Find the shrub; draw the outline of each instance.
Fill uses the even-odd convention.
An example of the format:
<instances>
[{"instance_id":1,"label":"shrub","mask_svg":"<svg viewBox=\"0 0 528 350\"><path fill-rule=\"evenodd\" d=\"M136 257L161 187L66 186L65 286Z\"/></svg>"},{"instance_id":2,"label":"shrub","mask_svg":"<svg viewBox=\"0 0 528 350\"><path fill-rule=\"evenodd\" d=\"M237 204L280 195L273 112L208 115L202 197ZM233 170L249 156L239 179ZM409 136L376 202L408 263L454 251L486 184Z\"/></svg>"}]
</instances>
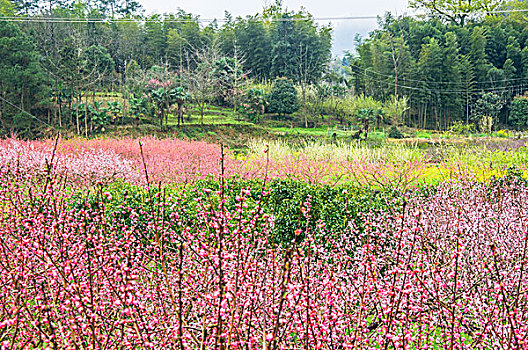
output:
<instances>
[{"instance_id":1,"label":"shrub","mask_svg":"<svg viewBox=\"0 0 528 350\"><path fill-rule=\"evenodd\" d=\"M274 83L272 90L268 98L269 102L269 111L272 113L278 113L281 117L296 112L299 108L297 91L294 86L292 81L286 78L277 78Z\"/></svg>"},{"instance_id":2,"label":"shrub","mask_svg":"<svg viewBox=\"0 0 528 350\"><path fill-rule=\"evenodd\" d=\"M364 225L361 213L385 210L389 204L393 206L398 197L395 192L384 191L368 188L363 188L350 185L337 187L313 185L290 179L277 179L269 182L266 186L266 200L261 202L261 209L266 215L274 217L274 225L271 231L270 240L275 243L288 244L295 238L294 233L295 229L308 224L313 232L317 231L316 223L320 220L325 223L324 236L339 237L347 228L350 221L354 222L355 227L362 229ZM156 197L151 202L148 198L148 192L142 186L132 186L121 181L108 187L107 191L111 196L112 200L107 202L107 220L111 221L128 216L122 208L135 208L140 213L146 213L152 205L157 206L161 204L162 198ZM180 198L180 205L189 208L194 208L197 200L202 197L204 189L219 193L222 187L222 182L215 180L201 180L185 186L175 185L165 189L165 196L169 198ZM233 199L243 190L248 189L246 197L250 206L254 206L261 198L262 182L258 180L245 181L238 179L230 179L225 182L224 192L226 199L226 209L235 210L237 202ZM95 206L99 200L98 194L95 193L87 197L80 195L73 202L74 207L78 209L87 202ZM302 215L302 206L307 197L311 198L311 215L312 220L308 223ZM148 224L146 216L141 215L136 218L136 223L145 228ZM172 208L167 211L165 215L172 215L178 208ZM189 214L187 220L195 220L197 216ZM400 209L394 206L396 212Z\"/></svg>"},{"instance_id":3,"label":"shrub","mask_svg":"<svg viewBox=\"0 0 528 350\"><path fill-rule=\"evenodd\" d=\"M254 122L258 122L261 115L265 112L265 108L268 104L264 90L256 88L249 88L242 96L241 107L241 112L249 119Z\"/></svg>"},{"instance_id":4,"label":"shrub","mask_svg":"<svg viewBox=\"0 0 528 350\"><path fill-rule=\"evenodd\" d=\"M500 97L500 96L492 92L488 92L483 94L475 103L473 107L473 113L471 118L480 128L481 132L491 133L493 125L497 124L498 118L499 113L503 106L503 102Z\"/></svg>"},{"instance_id":5,"label":"shrub","mask_svg":"<svg viewBox=\"0 0 528 350\"><path fill-rule=\"evenodd\" d=\"M525 130L528 126L528 98L527 94L522 96L516 96L512 101L510 113L509 118L509 122L518 130Z\"/></svg>"},{"instance_id":6,"label":"shrub","mask_svg":"<svg viewBox=\"0 0 528 350\"><path fill-rule=\"evenodd\" d=\"M399 139L404 138L404 136L396 126L392 126L389 131L388 133L388 137L390 138Z\"/></svg>"},{"instance_id":7,"label":"shrub","mask_svg":"<svg viewBox=\"0 0 528 350\"><path fill-rule=\"evenodd\" d=\"M475 128L473 124L467 124L460 121L455 121L457 122L454 122L450 129L450 131L458 135L462 135L466 136L471 134L471 133L475 131Z\"/></svg>"}]
</instances>

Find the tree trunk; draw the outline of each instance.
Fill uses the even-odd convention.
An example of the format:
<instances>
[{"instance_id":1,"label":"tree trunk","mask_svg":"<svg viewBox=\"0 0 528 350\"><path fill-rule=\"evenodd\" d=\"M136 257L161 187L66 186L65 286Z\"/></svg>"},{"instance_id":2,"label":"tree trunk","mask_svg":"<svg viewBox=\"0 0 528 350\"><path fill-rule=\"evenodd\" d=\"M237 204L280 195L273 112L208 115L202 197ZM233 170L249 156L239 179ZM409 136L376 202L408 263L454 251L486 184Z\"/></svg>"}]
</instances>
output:
<instances>
[{"instance_id":1,"label":"tree trunk","mask_svg":"<svg viewBox=\"0 0 528 350\"><path fill-rule=\"evenodd\" d=\"M62 128L62 105L59 101L58 103L58 113L59 127Z\"/></svg>"},{"instance_id":2,"label":"tree trunk","mask_svg":"<svg viewBox=\"0 0 528 350\"><path fill-rule=\"evenodd\" d=\"M306 93L304 84L302 84L303 103L303 110L304 116L305 128L308 128L307 116L306 99Z\"/></svg>"},{"instance_id":3,"label":"tree trunk","mask_svg":"<svg viewBox=\"0 0 528 350\"><path fill-rule=\"evenodd\" d=\"M85 137L88 137L88 109L87 102L86 100L85 109L85 119L84 117L85 121L84 123L85 131Z\"/></svg>"},{"instance_id":4,"label":"tree trunk","mask_svg":"<svg viewBox=\"0 0 528 350\"><path fill-rule=\"evenodd\" d=\"M5 125L3 123L3 113L2 115L3 109L3 101L0 101L0 126L1 126Z\"/></svg>"},{"instance_id":5,"label":"tree trunk","mask_svg":"<svg viewBox=\"0 0 528 350\"><path fill-rule=\"evenodd\" d=\"M424 112L423 121L423 126L424 130L426 128L427 118L427 104L425 104Z\"/></svg>"},{"instance_id":6,"label":"tree trunk","mask_svg":"<svg viewBox=\"0 0 528 350\"><path fill-rule=\"evenodd\" d=\"M80 131L79 118L79 106L80 100L79 97L76 106L76 123L77 135L80 135Z\"/></svg>"},{"instance_id":7,"label":"tree trunk","mask_svg":"<svg viewBox=\"0 0 528 350\"><path fill-rule=\"evenodd\" d=\"M177 122L179 127L181 122L181 124L184 124L184 120L183 116L184 114L184 110L183 103L178 103L177 108Z\"/></svg>"}]
</instances>

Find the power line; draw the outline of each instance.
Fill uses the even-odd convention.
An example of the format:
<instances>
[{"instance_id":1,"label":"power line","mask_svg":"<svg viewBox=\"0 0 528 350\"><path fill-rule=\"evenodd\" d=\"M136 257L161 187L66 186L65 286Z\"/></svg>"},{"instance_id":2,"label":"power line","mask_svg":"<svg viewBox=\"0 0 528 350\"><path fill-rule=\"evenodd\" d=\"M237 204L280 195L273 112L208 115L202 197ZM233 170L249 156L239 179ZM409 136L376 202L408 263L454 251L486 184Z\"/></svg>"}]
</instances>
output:
<instances>
[{"instance_id":1,"label":"power line","mask_svg":"<svg viewBox=\"0 0 528 350\"><path fill-rule=\"evenodd\" d=\"M470 94L477 93L485 91L491 92L496 91L502 91L513 90L524 87L528 86L528 84L513 85L507 86L484 88L465 89L453 90L442 89L436 88L432 89L428 88L424 88L413 86L404 85L398 83L398 87L411 90L419 91L427 93L460 94ZM380 80L375 78L369 77L369 79L380 84L393 85L396 83L386 80ZM362 75L365 73L370 73L367 69L363 72L354 71L352 72L358 75Z\"/></svg>"},{"instance_id":2,"label":"power line","mask_svg":"<svg viewBox=\"0 0 528 350\"><path fill-rule=\"evenodd\" d=\"M465 82L447 81L436 81L418 80L406 78L401 78L408 82L424 83L428 84L451 85L466 85L469 84ZM486 80L488 81L472 81L468 83L475 84L485 84L498 83L518 81L524 81L528 80L528 78L515 78L513 79L508 79L492 81ZM390 78L394 78L394 76L381 73L372 69L366 68L365 70L371 73L384 77Z\"/></svg>"},{"instance_id":3,"label":"power line","mask_svg":"<svg viewBox=\"0 0 528 350\"><path fill-rule=\"evenodd\" d=\"M0 16L0 21L25 22L46 22L69 23L99 23L122 22L144 22L150 19L142 17L134 18L95 18L69 17L55 17L35 16L31 17L11 16ZM339 16L317 17L308 16L302 17L295 17L263 18L249 16L241 19L245 21L260 20L272 22L312 21L336 21L365 20L378 19L380 15L366 15L364 16ZM222 23L229 22L229 19L204 18L176 18L170 15L159 15L159 19L165 22L172 23L184 23L191 22L208 23L215 22ZM528 9L510 9L504 10L485 11L487 15L497 14L520 13L528 12ZM470 15L475 14L470 12L453 13L453 16L466 15ZM421 15L413 15L412 17L416 17ZM234 19L235 22L240 19Z\"/></svg>"},{"instance_id":4,"label":"power line","mask_svg":"<svg viewBox=\"0 0 528 350\"><path fill-rule=\"evenodd\" d=\"M72 17L68 18L64 17L40 17L36 16L32 17L22 17L12 16L10 17L0 16L0 21L9 22L25 22L48 23L123 23L146 22L150 19L146 18L86 18ZM346 16L344 17L292 17L261 19L263 18L244 18L243 21L259 21L282 22L311 21L335 21L360 20L377 19L379 16ZM217 19L197 18L193 19L183 18L173 18L169 16L166 17L160 16L158 20L168 23L210 23L215 22L222 23L229 22L225 19Z\"/></svg>"}]
</instances>

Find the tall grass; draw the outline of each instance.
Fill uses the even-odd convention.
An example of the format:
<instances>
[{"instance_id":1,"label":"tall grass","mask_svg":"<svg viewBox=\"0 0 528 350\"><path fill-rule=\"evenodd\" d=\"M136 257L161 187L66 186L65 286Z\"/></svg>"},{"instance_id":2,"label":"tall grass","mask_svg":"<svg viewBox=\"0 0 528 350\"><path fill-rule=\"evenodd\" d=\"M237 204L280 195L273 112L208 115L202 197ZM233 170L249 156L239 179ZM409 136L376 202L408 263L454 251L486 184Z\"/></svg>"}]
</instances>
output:
<instances>
[{"instance_id":1,"label":"tall grass","mask_svg":"<svg viewBox=\"0 0 528 350\"><path fill-rule=\"evenodd\" d=\"M259 156L269 145L269 154L271 159L279 160L289 156L295 156L306 159L318 161L330 160L351 162L366 161L374 163L383 162L398 162L413 161L423 158L423 153L417 146L408 146L397 144L384 143L381 147L372 147L358 141L346 142L348 141L326 142L304 142L293 144L281 140L267 141L260 139L253 139L248 142L249 156Z\"/></svg>"}]
</instances>

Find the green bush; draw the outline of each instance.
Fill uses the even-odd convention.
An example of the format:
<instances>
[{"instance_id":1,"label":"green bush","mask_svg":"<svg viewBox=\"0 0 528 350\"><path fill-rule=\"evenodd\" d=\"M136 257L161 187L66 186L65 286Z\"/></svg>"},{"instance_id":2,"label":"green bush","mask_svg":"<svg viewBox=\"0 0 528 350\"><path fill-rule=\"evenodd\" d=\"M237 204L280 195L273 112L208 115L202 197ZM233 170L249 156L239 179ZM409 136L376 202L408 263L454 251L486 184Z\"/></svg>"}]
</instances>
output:
<instances>
[{"instance_id":1,"label":"green bush","mask_svg":"<svg viewBox=\"0 0 528 350\"><path fill-rule=\"evenodd\" d=\"M289 115L297 111L299 108L297 91L294 86L292 81L286 78L277 78L274 83L272 90L268 98L269 104L269 112L273 113L277 113L281 116Z\"/></svg>"},{"instance_id":2,"label":"green bush","mask_svg":"<svg viewBox=\"0 0 528 350\"><path fill-rule=\"evenodd\" d=\"M287 244L304 236L295 236L295 229L308 229L318 237L326 239L346 234L350 223L358 227L361 233L365 221L364 214L381 210L398 212L402 201L397 193L384 192L373 189L354 187L349 185L338 187L312 185L301 181L291 180L273 180L266 185L270 195L261 198L262 182L257 180L247 181L232 179L227 181L227 189L224 194L227 208L235 208L236 197L242 189L250 189L248 205L253 208L260 202L265 213L275 218L275 223L270 240L279 244ZM203 180L187 186L179 185L170 186L161 190L153 190L150 194L145 188L123 183L116 183L100 191L89 195L79 194L72 204L78 210L87 203L91 206L99 206L103 198L109 220L123 220L128 225L134 225L149 238L153 233L146 223L153 210L160 210L159 202L165 202L165 216L177 211L183 220L184 225L173 228L176 233L186 226L192 227L196 219L196 198L204 196L204 189L211 190L210 196L217 197L222 184L215 180ZM302 214L308 197L311 201L310 221ZM323 225L325 236L321 236L320 226ZM108 192L109 196L103 196L102 192Z\"/></svg>"},{"instance_id":3,"label":"green bush","mask_svg":"<svg viewBox=\"0 0 528 350\"><path fill-rule=\"evenodd\" d=\"M392 126L389 131L388 134L388 136L389 138L400 139L404 138L404 136L396 126Z\"/></svg>"},{"instance_id":4,"label":"green bush","mask_svg":"<svg viewBox=\"0 0 528 350\"><path fill-rule=\"evenodd\" d=\"M241 112L250 120L253 122L258 122L261 116L264 112L266 105L268 104L264 90L255 88L250 88L242 94L242 99L240 107Z\"/></svg>"},{"instance_id":5,"label":"green bush","mask_svg":"<svg viewBox=\"0 0 528 350\"><path fill-rule=\"evenodd\" d=\"M518 130L525 130L528 126L528 96L524 95L525 96L516 96L513 100L511 105L511 109L509 118L509 122Z\"/></svg>"},{"instance_id":6,"label":"green bush","mask_svg":"<svg viewBox=\"0 0 528 350\"><path fill-rule=\"evenodd\" d=\"M467 136L474 132L475 132L475 126L472 124L467 124L460 121L455 121L457 122L454 122L450 129L450 131L458 135L462 135Z\"/></svg>"}]
</instances>

